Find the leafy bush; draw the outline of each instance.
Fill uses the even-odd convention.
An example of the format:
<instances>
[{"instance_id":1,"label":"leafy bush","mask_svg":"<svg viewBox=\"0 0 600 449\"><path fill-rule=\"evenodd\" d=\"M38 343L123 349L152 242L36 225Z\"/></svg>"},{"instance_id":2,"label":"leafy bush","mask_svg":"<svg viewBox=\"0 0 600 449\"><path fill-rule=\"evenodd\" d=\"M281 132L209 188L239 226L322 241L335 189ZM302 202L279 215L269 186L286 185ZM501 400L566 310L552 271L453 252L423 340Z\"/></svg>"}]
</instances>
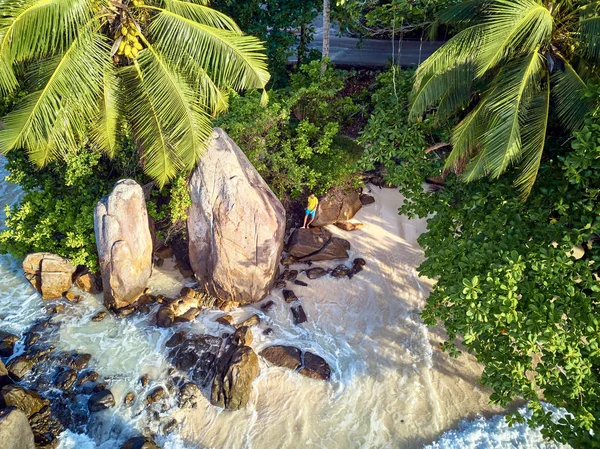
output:
<instances>
[{"instance_id":1,"label":"leafy bush","mask_svg":"<svg viewBox=\"0 0 600 449\"><path fill-rule=\"evenodd\" d=\"M223 128L241 148L275 193L281 198L287 195L296 197L308 189L320 195L332 187L349 182L356 170L356 162L363 150L356 143L340 135L340 128L352 119L352 115L361 109L349 98L339 96L349 72L328 70L321 77L319 60L301 67L300 73L292 75L290 88L271 91L269 104L265 107L260 106L260 94L253 90L242 96L231 93L229 112L216 123Z\"/></svg>"}]
</instances>

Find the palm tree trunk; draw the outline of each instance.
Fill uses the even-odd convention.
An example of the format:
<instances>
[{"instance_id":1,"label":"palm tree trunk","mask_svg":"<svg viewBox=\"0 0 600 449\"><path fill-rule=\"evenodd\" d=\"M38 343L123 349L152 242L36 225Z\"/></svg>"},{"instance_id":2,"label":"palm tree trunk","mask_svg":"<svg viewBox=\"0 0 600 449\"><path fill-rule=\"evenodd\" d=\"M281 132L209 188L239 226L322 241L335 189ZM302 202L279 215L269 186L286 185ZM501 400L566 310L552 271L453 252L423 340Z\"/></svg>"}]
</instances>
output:
<instances>
[{"instance_id":1,"label":"palm tree trunk","mask_svg":"<svg viewBox=\"0 0 600 449\"><path fill-rule=\"evenodd\" d=\"M323 60L329 57L330 39L330 0L323 0L323 39L322 56ZM324 60L321 67L321 73L324 73L327 67L327 66Z\"/></svg>"}]
</instances>

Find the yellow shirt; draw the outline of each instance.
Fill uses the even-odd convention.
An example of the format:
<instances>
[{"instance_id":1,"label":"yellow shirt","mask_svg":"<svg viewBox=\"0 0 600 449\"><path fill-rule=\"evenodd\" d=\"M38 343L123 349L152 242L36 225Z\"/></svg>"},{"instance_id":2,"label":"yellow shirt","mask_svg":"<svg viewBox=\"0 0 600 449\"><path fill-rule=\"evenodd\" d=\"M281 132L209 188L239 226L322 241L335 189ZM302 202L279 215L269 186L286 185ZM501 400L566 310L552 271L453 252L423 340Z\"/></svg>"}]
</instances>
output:
<instances>
[{"instance_id":1,"label":"yellow shirt","mask_svg":"<svg viewBox=\"0 0 600 449\"><path fill-rule=\"evenodd\" d=\"M316 209L318 204L318 199L315 197L310 198L309 196L308 201L307 209L312 211Z\"/></svg>"}]
</instances>

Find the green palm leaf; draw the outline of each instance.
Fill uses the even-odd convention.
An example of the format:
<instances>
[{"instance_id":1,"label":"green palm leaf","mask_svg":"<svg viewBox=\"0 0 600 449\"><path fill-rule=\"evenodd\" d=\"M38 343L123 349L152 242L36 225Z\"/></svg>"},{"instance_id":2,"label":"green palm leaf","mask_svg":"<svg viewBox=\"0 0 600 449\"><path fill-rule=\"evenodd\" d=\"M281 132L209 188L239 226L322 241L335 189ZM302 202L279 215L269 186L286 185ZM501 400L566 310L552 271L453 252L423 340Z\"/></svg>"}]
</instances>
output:
<instances>
[{"instance_id":1,"label":"green palm leaf","mask_svg":"<svg viewBox=\"0 0 600 449\"><path fill-rule=\"evenodd\" d=\"M557 114L564 126L571 130L577 129L583 126L585 116L590 110L589 104L582 97L583 92L586 87L586 83L578 74L568 62L563 60L564 70L557 69L552 75L552 95Z\"/></svg>"},{"instance_id":2,"label":"green palm leaf","mask_svg":"<svg viewBox=\"0 0 600 449\"><path fill-rule=\"evenodd\" d=\"M119 80L114 65L108 66L103 75L102 93L99 105L100 110L98 119L92 128L91 135L92 141L104 152L110 157L114 156L117 149L119 122L121 118L120 110L121 106L118 100L120 95Z\"/></svg>"}]
</instances>

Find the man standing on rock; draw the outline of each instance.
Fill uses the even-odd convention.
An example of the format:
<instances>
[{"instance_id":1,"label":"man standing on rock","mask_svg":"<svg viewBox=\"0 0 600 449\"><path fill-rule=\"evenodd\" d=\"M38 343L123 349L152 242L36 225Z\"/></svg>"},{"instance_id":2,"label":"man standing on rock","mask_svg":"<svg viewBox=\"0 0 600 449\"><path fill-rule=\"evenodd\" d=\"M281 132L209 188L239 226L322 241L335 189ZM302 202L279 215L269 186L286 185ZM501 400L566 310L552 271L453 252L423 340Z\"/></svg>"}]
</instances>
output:
<instances>
[{"instance_id":1,"label":"man standing on rock","mask_svg":"<svg viewBox=\"0 0 600 449\"><path fill-rule=\"evenodd\" d=\"M307 207L305 213L304 223L301 229L308 229L309 225L314 221L316 215L316 211L318 204L318 200L314 194L310 194L308 198L308 202ZM310 220L307 222L310 216Z\"/></svg>"}]
</instances>

